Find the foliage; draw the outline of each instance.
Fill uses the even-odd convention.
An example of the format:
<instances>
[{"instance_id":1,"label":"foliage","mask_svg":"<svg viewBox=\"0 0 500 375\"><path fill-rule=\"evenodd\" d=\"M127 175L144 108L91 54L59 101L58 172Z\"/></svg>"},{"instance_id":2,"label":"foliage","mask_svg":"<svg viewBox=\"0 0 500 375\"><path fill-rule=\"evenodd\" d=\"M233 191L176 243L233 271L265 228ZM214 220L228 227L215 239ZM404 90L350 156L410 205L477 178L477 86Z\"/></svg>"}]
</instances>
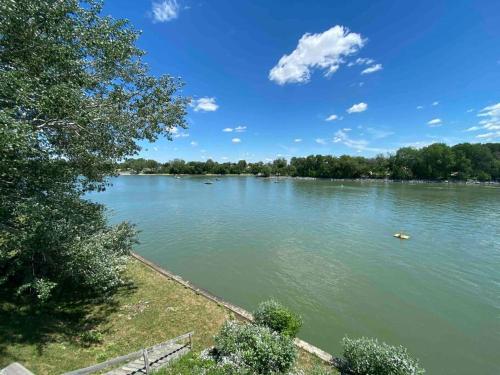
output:
<instances>
[{"instance_id":1,"label":"foliage","mask_svg":"<svg viewBox=\"0 0 500 375\"><path fill-rule=\"evenodd\" d=\"M235 368L229 364L220 364L212 359L203 358L203 357L196 353L189 353L177 361L165 368L158 370L154 375L202 375L246 375L251 373L247 370Z\"/></svg>"},{"instance_id":2,"label":"foliage","mask_svg":"<svg viewBox=\"0 0 500 375\"><path fill-rule=\"evenodd\" d=\"M169 76L151 77L141 59L144 53L135 46L138 34L126 21L100 16L102 3L92 0L82 2L75 0L49 1L16 0L0 2L0 125L0 286L14 287L18 295L30 295L45 301L64 284L68 289L83 288L88 291L108 290L120 283L118 272L134 241L134 229L125 223L112 227L106 224L103 207L81 199L87 191L105 189L107 176L115 173L118 161L139 151L136 141L144 139L154 141L160 134L171 138L171 128L185 126L184 117L187 99L175 96L182 82Z\"/></svg>"},{"instance_id":3,"label":"foliage","mask_svg":"<svg viewBox=\"0 0 500 375\"><path fill-rule=\"evenodd\" d=\"M235 321L229 321L224 324L219 333L215 338L215 349L217 354L218 362L235 364L237 368L244 369L249 369L258 374L262 374L285 373L291 369L294 364L297 355L295 346L291 338L270 330L269 328L252 324L242 324Z\"/></svg>"},{"instance_id":4,"label":"foliage","mask_svg":"<svg viewBox=\"0 0 500 375\"><path fill-rule=\"evenodd\" d=\"M344 347L343 354L348 370L357 375L413 375L422 374L426 371L419 367L418 361L411 358L407 353L407 349L401 346L395 347L384 343L380 343L375 339L362 338L360 339L352 339L345 337L342 342Z\"/></svg>"},{"instance_id":5,"label":"foliage","mask_svg":"<svg viewBox=\"0 0 500 375\"><path fill-rule=\"evenodd\" d=\"M380 155L373 158L355 157L345 155L338 157L327 155L312 155L305 157L292 157L289 163L286 159L279 158L269 163L258 162L251 163L241 160L236 163L220 163L210 160L203 162L187 162L178 159L162 164L153 160L137 159L129 159L121 164L121 168L136 173L199 174L240 174L247 173L267 177L274 175L301 177L334 178L390 178L404 180L412 179L435 180L458 180L477 179L483 181L500 180L500 144L496 143L482 144L473 144L465 143L456 145L452 147L437 143L420 149L405 147L400 149L393 155L386 156Z\"/></svg>"},{"instance_id":6,"label":"foliage","mask_svg":"<svg viewBox=\"0 0 500 375\"><path fill-rule=\"evenodd\" d=\"M272 330L290 337L295 337L302 325L302 321L301 317L278 302L274 300L271 300L260 303L256 311L253 312L254 320L255 324L268 327Z\"/></svg>"}]
</instances>

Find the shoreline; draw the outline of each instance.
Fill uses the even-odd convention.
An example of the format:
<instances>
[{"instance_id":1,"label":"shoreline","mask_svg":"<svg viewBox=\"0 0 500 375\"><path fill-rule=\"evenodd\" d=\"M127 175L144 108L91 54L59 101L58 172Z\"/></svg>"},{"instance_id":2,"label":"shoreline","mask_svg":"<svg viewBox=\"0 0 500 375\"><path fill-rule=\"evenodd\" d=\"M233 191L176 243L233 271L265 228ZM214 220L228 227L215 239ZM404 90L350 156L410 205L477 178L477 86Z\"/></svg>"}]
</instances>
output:
<instances>
[{"instance_id":1,"label":"shoreline","mask_svg":"<svg viewBox=\"0 0 500 375\"><path fill-rule=\"evenodd\" d=\"M163 268L132 251L131 256L132 257L153 270L173 281L178 283L187 288L227 309L237 315L241 318L248 321L253 321L253 316L250 312L219 297L202 288L198 287L189 281L184 279L180 276L173 273ZM297 337L294 340L296 346L301 349L315 356L325 362L334 365L337 359L335 356Z\"/></svg>"},{"instance_id":2,"label":"shoreline","mask_svg":"<svg viewBox=\"0 0 500 375\"><path fill-rule=\"evenodd\" d=\"M140 173L136 174L127 172L119 172L116 176L168 176L173 177L177 176L182 177L205 177L209 178L240 177L253 177L264 180L275 179L283 180L287 179L309 181L314 181L349 182L383 183L396 184L407 184L411 185L424 184L464 185L495 186L500 186L500 181L454 180L446 180L442 181L438 180L404 180L388 179L366 178L358 178L354 179L350 178L330 178L316 177L284 176L274 176L264 177L251 174L227 174L223 175L219 174L185 174L151 173Z\"/></svg>"}]
</instances>

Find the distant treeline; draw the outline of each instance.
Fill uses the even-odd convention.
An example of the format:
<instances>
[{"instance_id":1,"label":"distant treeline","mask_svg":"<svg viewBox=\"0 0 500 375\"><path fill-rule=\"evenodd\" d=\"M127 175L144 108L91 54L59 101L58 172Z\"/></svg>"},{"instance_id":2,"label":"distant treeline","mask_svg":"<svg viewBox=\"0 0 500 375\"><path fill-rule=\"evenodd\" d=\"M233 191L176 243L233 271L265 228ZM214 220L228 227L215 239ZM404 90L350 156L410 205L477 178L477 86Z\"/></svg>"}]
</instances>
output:
<instances>
[{"instance_id":1,"label":"distant treeline","mask_svg":"<svg viewBox=\"0 0 500 375\"><path fill-rule=\"evenodd\" d=\"M154 160L138 159L128 159L120 165L120 169L136 173L155 174L159 173L172 174L250 174L264 176L278 175L283 176L328 178L388 178L402 180L416 179L427 180L461 180L474 179L482 181L500 180L500 143L477 144L463 143L451 147L441 143L436 143L420 149L408 147L401 148L395 154L386 156L381 155L371 158L344 155L339 157L327 155L312 155L305 157L293 157L289 162L285 159L280 158L268 163L258 162L252 163L241 160L235 163L219 163L210 159L204 162L194 161L188 162L178 159L164 163L160 163Z\"/></svg>"}]
</instances>

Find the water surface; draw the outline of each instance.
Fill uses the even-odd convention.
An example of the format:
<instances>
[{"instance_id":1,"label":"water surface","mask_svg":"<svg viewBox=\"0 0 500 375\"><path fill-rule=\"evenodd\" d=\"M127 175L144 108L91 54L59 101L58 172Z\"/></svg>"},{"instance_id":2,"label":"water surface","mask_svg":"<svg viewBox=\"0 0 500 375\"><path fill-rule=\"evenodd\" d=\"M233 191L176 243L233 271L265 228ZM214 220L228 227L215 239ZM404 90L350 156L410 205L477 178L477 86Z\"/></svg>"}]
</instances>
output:
<instances>
[{"instance_id":1,"label":"water surface","mask_svg":"<svg viewBox=\"0 0 500 375\"><path fill-rule=\"evenodd\" d=\"M231 302L251 310L262 300L274 297L300 313L305 321L300 337L332 353L341 352L340 340L344 335L377 337L391 344L401 344L407 347L412 355L419 358L429 374L500 374L500 187L432 184L420 185L378 183L287 180L279 181L249 177L226 177L206 186L204 177L122 176L113 180L113 186L103 193L92 194L91 198L106 204L111 210L111 221L129 220L139 225L141 244L135 249L138 253ZM392 234L401 230L411 235L410 241L396 240Z\"/></svg>"}]
</instances>

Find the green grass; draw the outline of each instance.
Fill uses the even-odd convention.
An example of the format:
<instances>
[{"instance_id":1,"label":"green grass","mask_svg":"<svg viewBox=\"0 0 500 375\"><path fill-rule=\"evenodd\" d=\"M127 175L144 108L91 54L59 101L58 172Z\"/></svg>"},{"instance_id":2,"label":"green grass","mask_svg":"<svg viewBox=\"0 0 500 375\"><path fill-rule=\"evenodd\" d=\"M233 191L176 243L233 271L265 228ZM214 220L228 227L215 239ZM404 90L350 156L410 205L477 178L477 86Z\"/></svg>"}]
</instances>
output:
<instances>
[{"instance_id":1,"label":"green grass","mask_svg":"<svg viewBox=\"0 0 500 375\"><path fill-rule=\"evenodd\" d=\"M38 375L59 373L92 365L160 342L194 330L194 350L199 351L213 344L212 339L224 321L236 318L228 309L159 274L135 260L130 260L124 275L130 282L111 297L99 301L83 299L54 303L42 309L16 305L4 298L0 299L0 368L15 361L19 362ZM301 350L299 357L300 368L308 369L322 363L319 359Z\"/></svg>"}]
</instances>

